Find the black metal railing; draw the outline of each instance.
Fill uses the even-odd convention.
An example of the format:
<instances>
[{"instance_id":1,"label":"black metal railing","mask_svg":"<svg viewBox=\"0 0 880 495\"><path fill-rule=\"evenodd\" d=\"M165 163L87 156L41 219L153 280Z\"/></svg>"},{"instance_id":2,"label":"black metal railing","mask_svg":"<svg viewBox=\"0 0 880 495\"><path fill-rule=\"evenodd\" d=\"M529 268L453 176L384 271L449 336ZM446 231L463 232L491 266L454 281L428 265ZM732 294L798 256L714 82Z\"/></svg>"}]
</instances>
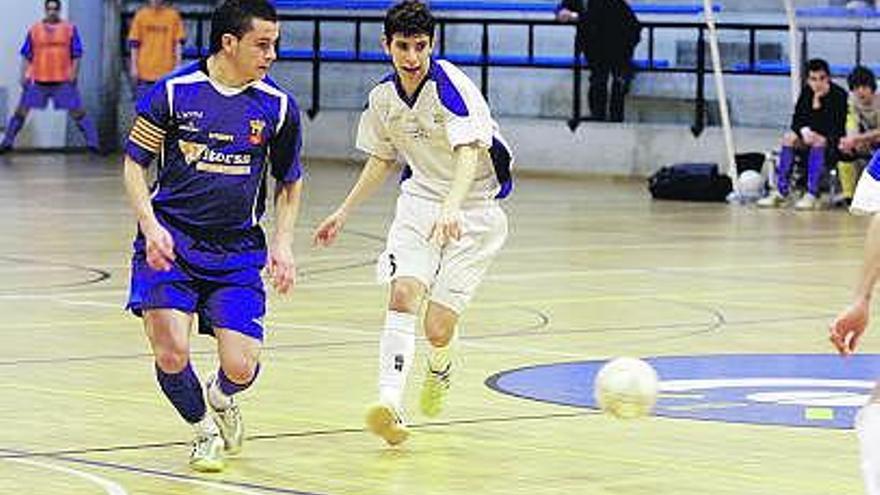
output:
<instances>
[{"instance_id":1,"label":"black metal railing","mask_svg":"<svg viewBox=\"0 0 880 495\"><path fill-rule=\"evenodd\" d=\"M480 67L479 87L488 98L490 81L490 67L572 70L572 109L568 124L573 131L585 119L581 111L583 58L577 57L574 49L566 55L540 56L536 54L536 28L551 27L570 30L574 41L574 25L559 23L551 19L530 19L438 17L438 55L463 66ZM309 23L312 28L311 46L307 48L279 46L278 59L310 63L312 71L312 95L308 116L313 119L321 110L321 66L326 63L387 63L384 53L363 50L362 37L365 25L382 26L383 16L348 16L335 14L282 14L278 16L281 23ZM700 135L705 128L707 108L705 78L711 69L706 58L706 24L696 22L643 22L647 45L647 59L637 61L636 72L693 74L695 78L694 117L691 129L694 135ZM745 63L725 64L722 73L736 75L787 76L791 74L786 62L774 61L768 64L758 58L758 34L789 31L785 24L718 23L717 29L726 35L732 32L746 32L748 39L748 59ZM677 65L656 57L657 32L674 31L680 35L684 30L694 33L696 59L693 65ZM516 55L496 55L490 52L491 28L517 26L526 28L526 48L524 53ZM854 34L853 64L861 64L863 60L863 34L880 32L880 28L854 27L801 27L800 33L802 61L808 59L810 34L817 32L841 32ZM210 24L210 13L184 13L184 20L193 28L194 37L185 52L188 59L207 55L206 29ZM354 24L353 46L348 50L323 50L322 27L326 24ZM477 26L480 32L477 50L472 49L467 53L451 53L448 49L447 31L452 26ZM133 14L124 14L120 36L123 54L129 54L125 36Z\"/></svg>"}]
</instances>

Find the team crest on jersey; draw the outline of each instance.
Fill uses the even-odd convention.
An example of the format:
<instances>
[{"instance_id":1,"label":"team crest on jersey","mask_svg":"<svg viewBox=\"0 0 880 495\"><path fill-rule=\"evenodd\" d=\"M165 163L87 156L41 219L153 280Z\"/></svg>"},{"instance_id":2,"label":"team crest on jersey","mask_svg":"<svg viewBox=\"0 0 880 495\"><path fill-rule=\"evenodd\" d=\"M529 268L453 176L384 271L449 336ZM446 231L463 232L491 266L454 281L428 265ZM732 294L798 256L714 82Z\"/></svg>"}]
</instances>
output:
<instances>
[{"instance_id":1,"label":"team crest on jersey","mask_svg":"<svg viewBox=\"0 0 880 495\"><path fill-rule=\"evenodd\" d=\"M265 121L261 120L250 120L249 124L250 126L250 134L248 139L249 143L256 146L262 144L263 140L262 134L264 129L266 125Z\"/></svg>"},{"instance_id":2,"label":"team crest on jersey","mask_svg":"<svg viewBox=\"0 0 880 495\"><path fill-rule=\"evenodd\" d=\"M181 140L177 142L187 164L191 165L201 159L208 146L204 144Z\"/></svg>"}]
</instances>

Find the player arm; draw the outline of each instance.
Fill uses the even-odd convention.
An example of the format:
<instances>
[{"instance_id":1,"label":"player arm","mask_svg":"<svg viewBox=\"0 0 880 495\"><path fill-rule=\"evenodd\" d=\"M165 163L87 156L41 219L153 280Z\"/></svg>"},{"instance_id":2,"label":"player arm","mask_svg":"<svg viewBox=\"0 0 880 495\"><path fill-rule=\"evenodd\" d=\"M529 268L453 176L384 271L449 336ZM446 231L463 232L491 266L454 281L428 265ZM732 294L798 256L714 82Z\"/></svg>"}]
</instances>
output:
<instances>
[{"instance_id":1,"label":"player arm","mask_svg":"<svg viewBox=\"0 0 880 495\"><path fill-rule=\"evenodd\" d=\"M71 73L72 81L76 81L78 78L81 58L83 53L82 43L77 29L75 27L71 39L70 53L72 64L72 71Z\"/></svg>"},{"instance_id":2,"label":"player arm","mask_svg":"<svg viewBox=\"0 0 880 495\"><path fill-rule=\"evenodd\" d=\"M480 147L476 144L459 145L454 149L455 163L455 172L449 192L443 203L443 209L444 213L454 214L458 212L467 195L471 188L476 172Z\"/></svg>"},{"instance_id":3,"label":"player arm","mask_svg":"<svg viewBox=\"0 0 880 495\"><path fill-rule=\"evenodd\" d=\"M275 228L273 239L278 243L287 245L291 245L293 241L293 234L301 202L302 180L298 180L294 182L276 182L275 193Z\"/></svg>"},{"instance_id":4,"label":"player arm","mask_svg":"<svg viewBox=\"0 0 880 495\"><path fill-rule=\"evenodd\" d=\"M811 92L804 88L795 106L795 109L792 118L791 130L803 139L801 132L804 127L810 128L810 110L812 98Z\"/></svg>"},{"instance_id":5,"label":"player arm","mask_svg":"<svg viewBox=\"0 0 880 495\"><path fill-rule=\"evenodd\" d=\"M868 229L865 243L864 262L860 275L855 295L855 300L856 304L869 304L871 299L873 290L880 272L880 215L876 214L872 218Z\"/></svg>"},{"instance_id":6,"label":"player arm","mask_svg":"<svg viewBox=\"0 0 880 495\"><path fill-rule=\"evenodd\" d=\"M155 229L159 224L153 209L150 198L150 194L145 175L145 168L139 164L127 154L124 159L124 182L129 201L134 211L142 231L146 232Z\"/></svg>"},{"instance_id":7,"label":"player arm","mask_svg":"<svg viewBox=\"0 0 880 495\"><path fill-rule=\"evenodd\" d=\"M370 155L357 180L337 210L347 216L355 207L372 196L375 192L387 179L390 174L396 167L395 162L378 157L374 155Z\"/></svg>"}]
</instances>

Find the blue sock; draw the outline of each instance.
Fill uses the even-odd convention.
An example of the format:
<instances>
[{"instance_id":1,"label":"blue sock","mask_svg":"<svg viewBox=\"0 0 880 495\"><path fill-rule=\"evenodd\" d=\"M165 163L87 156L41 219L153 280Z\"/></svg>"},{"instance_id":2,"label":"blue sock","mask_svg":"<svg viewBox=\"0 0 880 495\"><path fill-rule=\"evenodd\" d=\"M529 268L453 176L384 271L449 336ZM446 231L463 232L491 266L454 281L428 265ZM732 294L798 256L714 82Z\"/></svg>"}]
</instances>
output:
<instances>
[{"instance_id":1,"label":"blue sock","mask_svg":"<svg viewBox=\"0 0 880 495\"><path fill-rule=\"evenodd\" d=\"M78 127L82 133L86 141L88 147L93 150L98 150L98 139L97 130L94 124L88 116L84 115L83 117L75 121Z\"/></svg>"},{"instance_id":2,"label":"blue sock","mask_svg":"<svg viewBox=\"0 0 880 495\"><path fill-rule=\"evenodd\" d=\"M777 184L777 190L782 196L786 196L789 194L790 186L789 178L794 158L794 152L793 147L787 146L782 146L780 154L779 161L776 172Z\"/></svg>"},{"instance_id":3,"label":"blue sock","mask_svg":"<svg viewBox=\"0 0 880 495\"><path fill-rule=\"evenodd\" d=\"M825 147L812 147L809 153L807 171L807 191L814 196L818 196L819 190L819 184L822 173L824 169L825 155Z\"/></svg>"},{"instance_id":4,"label":"blue sock","mask_svg":"<svg viewBox=\"0 0 880 495\"><path fill-rule=\"evenodd\" d=\"M23 127L24 121L25 119L15 113L10 119L7 126L4 138L0 146L5 147L11 147L17 135Z\"/></svg>"},{"instance_id":5,"label":"blue sock","mask_svg":"<svg viewBox=\"0 0 880 495\"><path fill-rule=\"evenodd\" d=\"M255 381L260 371L260 363L257 363L252 378L246 383L241 385L230 380L221 367L218 372L217 377L218 384L220 389L225 395L230 397L250 387Z\"/></svg>"},{"instance_id":6,"label":"blue sock","mask_svg":"<svg viewBox=\"0 0 880 495\"><path fill-rule=\"evenodd\" d=\"M158 381L162 390L183 418L189 423L195 423L204 418L206 411L206 405L203 397L201 384L190 363L180 372L175 374L168 374L161 370L157 364L155 368Z\"/></svg>"}]
</instances>

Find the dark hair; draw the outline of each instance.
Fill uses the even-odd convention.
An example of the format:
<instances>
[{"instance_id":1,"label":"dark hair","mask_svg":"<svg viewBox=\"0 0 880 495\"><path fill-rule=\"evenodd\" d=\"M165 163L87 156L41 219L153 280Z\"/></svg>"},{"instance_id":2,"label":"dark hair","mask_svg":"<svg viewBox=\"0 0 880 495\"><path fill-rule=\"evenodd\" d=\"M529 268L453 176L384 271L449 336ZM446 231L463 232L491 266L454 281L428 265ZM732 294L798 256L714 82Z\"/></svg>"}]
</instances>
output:
<instances>
[{"instance_id":1,"label":"dark hair","mask_svg":"<svg viewBox=\"0 0 880 495\"><path fill-rule=\"evenodd\" d=\"M399 34L407 37L425 34L433 39L435 25L436 21L427 6L423 3L417 0L404 0L391 7L387 12L384 21L384 33L386 38L390 41L394 34Z\"/></svg>"},{"instance_id":2,"label":"dark hair","mask_svg":"<svg viewBox=\"0 0 880 495\"><path fill-rule=\"evenodd\" d=\"M227 0L214 11L211 19L210 54L215 54L222 50L222 38L224 34L231 34L239 38L251 30L254 18L270 21L277 22L277 14L275 8L266 0Z\"/></svg>"},{"instance_id":3,"label":"dark hair","mask_svg":"<svg viewBox=\"0 0 880 495\"><path fill-rule=\"evenodd\" d=\"M61 0L45 0L44 4L44 8L49 7L47 6L51 3L53 3L57 4L58 8L60 9L62 5L61 4Z\"/></svg>"},{"instance_id":4,"label":"dark hair","mask_svg":"<svg viewBox=\"0 0 880 495\"><path fill-rule=\"evenodd\" d=\"M831 73L829 65L824 59L816 58L810 59L807 63L807 72L816 72L823 71L830 76Z\"/></svg>"},{"instance_id":5,"label":"dark hair","mask_svg":"<svg viewBox=\"0 0 880 495\"><path fill-rule=\"evenodd\" d=\"M859 65L861 66L856 66L848 76L847 80L849 89L852 91L859 87L869 87L872 91L876 91L877 87L876 76L869 68Z\"/></svg>"}]
</instances>

